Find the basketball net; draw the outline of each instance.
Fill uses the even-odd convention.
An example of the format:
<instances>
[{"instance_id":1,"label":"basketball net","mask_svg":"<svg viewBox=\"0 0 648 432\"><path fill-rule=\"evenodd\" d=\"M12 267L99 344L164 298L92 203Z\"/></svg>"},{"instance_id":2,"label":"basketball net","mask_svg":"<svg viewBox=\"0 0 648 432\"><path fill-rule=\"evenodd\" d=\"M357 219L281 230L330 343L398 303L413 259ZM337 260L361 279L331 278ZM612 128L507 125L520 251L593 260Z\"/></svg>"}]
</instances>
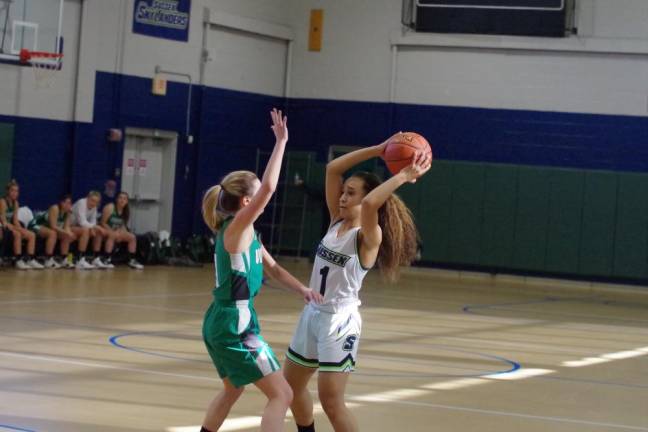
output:
<instances>
[{"instance_id":1,"label":"basketball net","mask_svg":"<svg viewBox=\"0 0 648 432\"><path fill-rule=\"evenodd\" d=\"M50 88L54 78L61 67L62 53L58 53L31 51L24 49L20 51L20 59L22 63L29 63L31 64L35 79L36 88L40 89L45 88Z\"/></svg>"}]
</instances>

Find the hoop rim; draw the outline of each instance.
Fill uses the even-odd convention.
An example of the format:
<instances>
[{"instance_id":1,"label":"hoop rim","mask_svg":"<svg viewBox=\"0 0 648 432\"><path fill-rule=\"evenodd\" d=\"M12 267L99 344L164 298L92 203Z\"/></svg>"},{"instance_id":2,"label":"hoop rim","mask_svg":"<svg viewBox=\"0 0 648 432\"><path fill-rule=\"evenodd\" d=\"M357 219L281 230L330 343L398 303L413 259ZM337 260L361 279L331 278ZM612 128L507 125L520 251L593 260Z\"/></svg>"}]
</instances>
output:
<instances>
[{"instance_id":1,"label":"hoop rim","mask_svg":"<svg viewBox=\"0 0 648 432\"><path fill-rule=\"evenodd\" d=\"M42 59L60 59L64 57L63 53L57 53L41 51L33 51L26 49L21 49L19 56L22 63L26 63L33 59L41 58Z\"/></svg>"}]
</instances>

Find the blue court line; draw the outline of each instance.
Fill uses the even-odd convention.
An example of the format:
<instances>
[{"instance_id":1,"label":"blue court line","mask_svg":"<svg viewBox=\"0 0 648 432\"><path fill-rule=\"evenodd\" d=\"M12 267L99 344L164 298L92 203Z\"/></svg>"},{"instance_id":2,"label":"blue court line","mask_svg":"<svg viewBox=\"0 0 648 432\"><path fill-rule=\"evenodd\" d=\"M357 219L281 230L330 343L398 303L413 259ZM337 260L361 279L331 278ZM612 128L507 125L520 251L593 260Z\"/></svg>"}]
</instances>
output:
<instances>
[{"instance_id":1,"label":"blue court line","mask_svg":"<svg viewBox=\"0 0 648 432\"><path fill-rule=\"evenodd\" d=\"M472 374L375 374L364 372L356 372L356 374L366 376L372 376L388 378L414 378L437 377L451 377L462 378L499 375L513 372L521 368L520 364L514 361L499 356L464 350L446 346L442 346L443 351L458 352L501 362L509 365L511 367L505 370L489 371L482 371ZM129 351L152 356L182 361L205 363L211 364L211 361L197 359L193 359L149 351L138 348L125 345L118 340L124 337L138 335L163 335L176 332L174 331L153 331L149 332L145 331L133 331L114 335L109 338L109 342L115 347ZM476 370L472 368L464 368L456 366L448 366L448 368L471 370ZM366 357L371 358L371 356Z\"/></svg>"},{"instance_id":2,"label":"blue court line","mask_svg":"<svg viewBox=\"0 0 648 432\"><path fill-rule=\"evenodd\" d=\"M611 305L609 301L603 300L596 301L598 296L594 297L567 297L563 298L549 297L540 300L520 302L501 303L489 304L469 304L463 306L462 311L465 313L477 314L476 310L485 309L520 312L513 307L517 306L521 306L538 304L557 303L590 301L593 300L598 304L606 306ZM592 315L575 315L567 313L543 311L532 311L533 314L556 316L590 319L595 319L604 321L644 323L648 322L648 320L609 317Z\"/></svg>"},{"instance_id":3,"label":"blue court line","mask_svg":"<svg viewBox=\"0 0 648 432\"><path fill-rule=\"evenodd\" d=\"M10 425L0 424L0 430L4 429L8 429L13 431L30 432L37 432L34 430L30 429L26 429Z\"/></svg>"},{"instance_id":4,"label":"blue court line","mask_svg":"<svg viewBox=\"0 0 648 432\"><path fill-rule=\"evenodd\" d=\"M206 363L211 364L211 361L197 359L193 359L170 355L147 351L142 349L130 347L122 344L117 341L122 337L138 335L162 335L175 332L173 331L155 332L137 331L132 332L128 332L115 335L109 337L109 342L114 346L121 349L142 354L164 358L191 362Z\"/></svg>"}]
</instances>

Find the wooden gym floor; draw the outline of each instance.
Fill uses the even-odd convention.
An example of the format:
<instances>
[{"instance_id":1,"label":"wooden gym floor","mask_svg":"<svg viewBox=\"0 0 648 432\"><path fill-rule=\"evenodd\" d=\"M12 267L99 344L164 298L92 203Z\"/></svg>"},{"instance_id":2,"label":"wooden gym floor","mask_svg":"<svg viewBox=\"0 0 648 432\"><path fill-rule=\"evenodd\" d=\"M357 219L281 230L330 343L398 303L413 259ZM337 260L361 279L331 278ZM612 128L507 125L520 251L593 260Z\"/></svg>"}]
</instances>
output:
<instances>
[{"instance_id":1,"label":"wooden gym floor","mask_svg":"<svg viewBox=\"0 0 648 432\"><path fill-rule=\"evenodd\" d=\"M369 275L362 293L364 325L357 372L351 378L347 395L362 431L388 432L475 431L519 432L648 431L648 290L546 280L484 276L415 269L408 271L396 286L384 285L376 274ZM0 271L0 431L95 432L155 431L180 432L197 431L208 403L221 386L201 341L201 317L209 303L214 271L207 265L201 269L151 267L139 272L121 268L113 271ZM265 287L257 303L264 334L282 360L303 303L290 293ZM249 388L234 408L222 430L257 430L264 399L256 389ZM308 264L284 263L303 280L308 280ZM317 431L332 431L322 412L316 415ZM285 431L296 430L287 419Z\"/></svg>"}]
</instances>

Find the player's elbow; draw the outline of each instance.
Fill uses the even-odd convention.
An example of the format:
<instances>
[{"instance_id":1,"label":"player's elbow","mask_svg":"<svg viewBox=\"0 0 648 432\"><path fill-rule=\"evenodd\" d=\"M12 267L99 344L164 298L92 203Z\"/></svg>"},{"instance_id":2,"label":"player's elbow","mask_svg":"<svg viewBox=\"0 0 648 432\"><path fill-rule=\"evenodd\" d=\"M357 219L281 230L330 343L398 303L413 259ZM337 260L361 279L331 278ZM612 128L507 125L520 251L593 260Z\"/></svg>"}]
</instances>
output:
<instances>
[{"instance_id":1,"label":"player's elbow","mask_svg":"<svg viewBox=\"0 0 648 432\"><path fill-rule=\"evenodd\" d=\"M275 193L277 185L275 184L270 184L270 182L263 182L261 186L259 192L271 195Z\"/></svg>"},{"instance_id":2,"label":"player's elbow","mask_svg":"<svg viewBox=\"0 0 648 432\"><path fill-rule=\"evenodd\" d=\"M280 266L276 264L272 266L265 266L265 269L267 274L270 278L275 279L275 280L279 278L280 270Z\"/></svg>"},{"instance_id":3,"label":"player's elbow","mask_svg":"<svg viewBox=\"0 0 648 432\"><path fill-rule=\"evenodd\" d=\"M373 211L377 211L380 206L380 202L379 204L376 199L375 199L371 197L367 196L362 199L361 204L361 210L364 212Z\"/></svg>"}]
</instances>

